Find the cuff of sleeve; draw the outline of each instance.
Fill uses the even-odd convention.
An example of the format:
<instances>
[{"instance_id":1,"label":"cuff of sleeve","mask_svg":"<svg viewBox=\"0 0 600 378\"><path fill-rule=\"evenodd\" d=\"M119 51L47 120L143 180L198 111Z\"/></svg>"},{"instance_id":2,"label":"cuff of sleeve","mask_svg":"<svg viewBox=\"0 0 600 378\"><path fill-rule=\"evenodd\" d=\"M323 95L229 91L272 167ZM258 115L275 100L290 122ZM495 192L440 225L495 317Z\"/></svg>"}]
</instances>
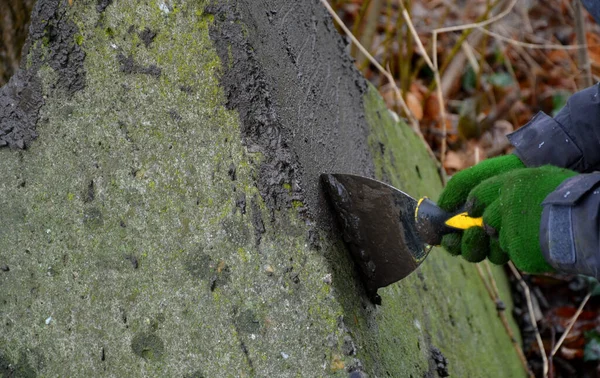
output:
<instances>
[{"instance_id":1,"label":"cuff of sleeve","mask_svg":"<svg viewBox=\"0 0 600 378\"><path fill-rule=\"evenodd\" d=\"M543 255L547 262L554 268L559 271L566 272L572 272L574 266L577 261L573 233L572 218L572 208L569 206L553 205L548 205L543 208L540 230L540 242Z\"/></svg>"},{"instance_id":2,"label":"cuff of sleeve","mask_svg":"<svg viewBox=\"0 0 600 378\"><path fill-rule=\"evenodd\" d=\"M512 145L515 147L515 153L523 162L528 167L536 167L549 164L564 168L568 168L576 170L581 165L582 157L581 151L556 120L550 117L543 112L539 112L524 126L507 136Z\"/></svg>"},{"instance_id":3,"label":"cuff of sleeve","mask_svg":"<svg viewBox=\"0 0 600 378\"><path fill-rule=\"evenodd\" d=\"M565 273L580 274L600 278L600 240L599 232L600 188L600 173L595 173L575 176L566 180L552 193L545 199L540 228L540 244L542 252L547 262L557 270Z\"/></svg>"}]
</instances>

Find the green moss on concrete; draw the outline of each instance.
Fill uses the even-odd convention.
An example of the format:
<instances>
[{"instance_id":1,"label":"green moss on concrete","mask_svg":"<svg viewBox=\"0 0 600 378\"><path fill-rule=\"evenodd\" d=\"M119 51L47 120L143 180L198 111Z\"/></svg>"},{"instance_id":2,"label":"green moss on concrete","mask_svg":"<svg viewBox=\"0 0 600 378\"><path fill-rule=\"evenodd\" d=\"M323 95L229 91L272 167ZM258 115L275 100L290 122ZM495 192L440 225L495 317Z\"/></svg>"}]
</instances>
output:
<instances>
[{"instance_id":1,"label":"green moss on concrete","mask_svg":"<svg viewBox=\"0 0 600 378\"><path fill-rule=\"evenodd\" d=\"M34 378L38 376L34 368L32 367L27 354L23 349L18 355L18 359L12 360L8 355L4 355L0 352L0 377L9 377L30 378ZM30 355L34 358L37 354L37 351L31 351Z\"/></svg>"},{"instance_id":2,"label":"green moss on concrete","mask_svg":"<svg viewBox=\"0 0 600 378\"><path fill-rule=\"evenodd\" d=\"M146 360L160 360L164 354L164 343L160 337L152 333L140 333L135 335L131 343L131 346L133 353ZM156 324L155 328L159 327Z\"/></svg>"},{"instance_id":3,"label":"green moss on concrete","mask_svg":"<svg viewBox=\"0 0 600 378\"><path fill-rule=\"evenodd\" d=\"M84 40L84 39L83 35L79 34L76 34L74 38L75 38L75 43L79 45L83 45L82 44Z\"/></svg>"}]
</instances>

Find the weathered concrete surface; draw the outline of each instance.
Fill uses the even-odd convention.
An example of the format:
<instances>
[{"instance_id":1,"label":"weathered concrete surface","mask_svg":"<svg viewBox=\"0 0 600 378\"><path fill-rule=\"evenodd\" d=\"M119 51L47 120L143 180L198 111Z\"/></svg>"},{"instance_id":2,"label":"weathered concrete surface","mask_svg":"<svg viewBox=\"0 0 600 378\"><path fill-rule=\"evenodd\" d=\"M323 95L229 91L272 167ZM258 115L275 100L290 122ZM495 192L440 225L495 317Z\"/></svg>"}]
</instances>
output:
<instances>
[{"instance_id":1,"label":"weathered concrete surface","mask_svg":"<svg viewBox=\"0 0 600 378\"><path fill-rule=\"evenodd\" d=\"M380 291L385 305L376 308L366 301L352 264L335 230L318 186L318 173L340 171L375 175L415 195L436 196L441 187L435 168L419 141L404 124L395 123L374 90L357 74L329 17L316 1L153 1L77 1L39 0L34 14L29 54L20 75L0 93L8 123L1 123L7 147L0 151L0 376L57 377L103 376L246 377L345 376L362 371L373 377L434 377L437 369L430 354L433 345L447 358L450 375L464 377L523 375L518 360L473 267L436 250L416 275ZM496 275L506 300L507 286L502 274Z\"/></svg>"}]
</instances>

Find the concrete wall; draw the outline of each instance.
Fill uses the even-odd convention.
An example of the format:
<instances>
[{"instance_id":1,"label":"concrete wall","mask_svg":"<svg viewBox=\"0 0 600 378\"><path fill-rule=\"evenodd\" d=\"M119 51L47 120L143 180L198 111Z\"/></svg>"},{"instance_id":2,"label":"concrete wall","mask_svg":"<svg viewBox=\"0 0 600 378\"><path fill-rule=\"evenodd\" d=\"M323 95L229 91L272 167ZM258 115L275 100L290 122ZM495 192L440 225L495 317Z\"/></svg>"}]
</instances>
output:
<instances>
[{"instance_id":1,"label":"concrete wall","mask_svg":"<svg viewBox=\"0 0 600 378\"><path fill-rule=\"evenodd\" d=\"M446 357L449 374L459 377L523 376L519 361L473 266L435 249L419 271L402 282L380 290L384 306L376 307L368 302L321 192L318 173L343 172L376 176L414 195L436 197L442 187L436 169L420 141L405 124L394 121L378 94L355 70L335 26L317 1L141 1L38 0L22 69L0 93L0 197L0 376L49 377L317 377L321 376L432 377L439 373L432 345ZM510 303L505 278L499 269L497 278L505 300Z\"/></svg>"}]
</instances>

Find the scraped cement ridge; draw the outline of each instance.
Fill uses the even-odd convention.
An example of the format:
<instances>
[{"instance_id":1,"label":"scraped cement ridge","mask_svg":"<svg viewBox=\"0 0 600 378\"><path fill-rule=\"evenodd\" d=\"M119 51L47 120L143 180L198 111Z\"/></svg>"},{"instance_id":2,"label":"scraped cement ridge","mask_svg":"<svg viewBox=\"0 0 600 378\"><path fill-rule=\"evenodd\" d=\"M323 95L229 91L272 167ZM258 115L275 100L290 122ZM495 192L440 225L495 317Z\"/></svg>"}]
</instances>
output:
<instances>
[{"instance_id":1,"label":"scraped cement ridge","mask_svg":"<svg viewBox=\"0 0 600 378\"><path fill-rule=\"evenodd\" d=\"M362 97L367 87L365 80L355 68L347 52L347 46L333 27L331 19L322 6L316 3L300 7L295 2L270 0L257 7L253 1L224 1L207 7L207 11L215 16L215 23L209 30L223 64L221 80L227 96L227 106L239 113L242 124L242 137L245 145L252 151L259 151L266 156L261 165L258 180L259 191L271 210L292 206L292 201L302 202L300 210L308 212L312 218L329 218L323 211L328 209L323 203L319 185L319 174L329 172L340 172L373 175L374 169L366 141L368 128L365 118Z\"/></svg>"}]
</instances>

